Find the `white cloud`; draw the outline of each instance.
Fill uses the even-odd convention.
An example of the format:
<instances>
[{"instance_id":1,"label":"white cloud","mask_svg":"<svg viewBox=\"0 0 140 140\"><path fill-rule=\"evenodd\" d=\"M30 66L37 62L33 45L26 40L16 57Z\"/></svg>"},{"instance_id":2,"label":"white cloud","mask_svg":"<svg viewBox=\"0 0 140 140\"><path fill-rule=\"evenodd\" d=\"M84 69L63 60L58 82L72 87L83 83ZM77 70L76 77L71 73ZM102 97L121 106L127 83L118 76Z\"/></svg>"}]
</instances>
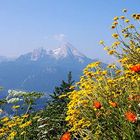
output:
<instances>
[{"instance_id":1,"label":"white cloud","mask_svg":"<svg viewBox=\"0 0 140 140\"><path fill-rule=\"evenodd\" d=\"M54 39L60 42L64 42L67 41L66 36L65 34L61 33L59 34L55 34L53 37Z\"/></svg>"}]
</instances>

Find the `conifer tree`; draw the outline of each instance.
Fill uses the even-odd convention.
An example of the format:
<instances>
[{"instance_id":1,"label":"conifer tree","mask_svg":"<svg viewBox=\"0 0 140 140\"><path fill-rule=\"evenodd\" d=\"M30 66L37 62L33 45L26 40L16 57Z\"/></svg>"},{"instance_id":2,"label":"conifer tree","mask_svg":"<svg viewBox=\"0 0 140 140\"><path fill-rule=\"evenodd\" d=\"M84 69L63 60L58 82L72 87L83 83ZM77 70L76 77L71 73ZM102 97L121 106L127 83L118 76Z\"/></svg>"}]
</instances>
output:
<instances>
[{"instance_id":1,"label":"conifer tree","mask_svg":"<svg viewBox=\"0 0 140 140\"><path fill-rule=\"evenodd\" d=\"M47 125L44 127L44 131L47 131L47 133L45 133L45 136L42 136L50 140L58 140L62 134L68 130L67 124L65 120L66 116L67 106L67 102L68 104L69 100L67 96L67 93L73 91L71 90L74 90L69 88L73 85L74 81L72 79L72 75L69 71L67 81L64 81L64 79L59 87L55 87L54 91L52 95L50 95L51 99L43 112L43 118L46 118L40 123ZM43 130L40 134L41 136L44 135L44 134ZM63 97L64 98L60 98L61 94Z\"/></svg>"}]
</instances>

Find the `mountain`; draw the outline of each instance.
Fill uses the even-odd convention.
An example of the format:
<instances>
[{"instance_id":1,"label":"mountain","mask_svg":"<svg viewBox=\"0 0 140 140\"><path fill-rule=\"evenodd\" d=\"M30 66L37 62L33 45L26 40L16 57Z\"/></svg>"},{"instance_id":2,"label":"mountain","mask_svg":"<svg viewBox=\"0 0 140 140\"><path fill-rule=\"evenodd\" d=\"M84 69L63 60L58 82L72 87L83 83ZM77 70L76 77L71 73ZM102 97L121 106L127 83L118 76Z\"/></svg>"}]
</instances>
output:
<instances>
[{"instance_id":1,"label":"mountain","mask_svg":"<svg viewBox=\"0 0 140 140\"><path fill-rule=\"evenodd\" d=\"M16 59L13 57L0 56L0 63L4 62L13 61Z\"/></svg>"},{"instance_id":2,"label":"mountain","mask_svg":"<svg viewBox=\"0 0 140 140\"><path fill-rule=\"evenodd\" d=\"M18 61L22 61L20 60L28 62L30 61L43 62L47 61L46 62L46 63L50 63L51 60L51 64L53 62L57 63L60 62L60 63L64 62L68 63L69 62L74 63L72 62L81 63L86 63L87 61L91 61L91 59L86 57L86 56L81 53L69 43L66 43L64 44L58 48L53 50L46 50L42 48L36 49L29 53L21 56L16 60Z\"/></svg>"},{"instance_id":3,"label":"mountain","mask_svg":"<svg viewBox=\"0 0 140 140\"><path fill-rule=\"evenodd\" d=\"M66 80L68 72L71 71L73 76L73 80L77 81L82 73L83 68L89 63L96 60L93 60L87 57L81 53L69 43L65 43L58 48L53 50L46 50L42 48L34 50L33 51L26 54L20 56L16 59L11 61L4 61L0 63L0 84L6 89L4 90L11 89L16 89L32 91L51 92L53 91L54 87L60 84L62 80Z\"/></svg>"}]
</instances>

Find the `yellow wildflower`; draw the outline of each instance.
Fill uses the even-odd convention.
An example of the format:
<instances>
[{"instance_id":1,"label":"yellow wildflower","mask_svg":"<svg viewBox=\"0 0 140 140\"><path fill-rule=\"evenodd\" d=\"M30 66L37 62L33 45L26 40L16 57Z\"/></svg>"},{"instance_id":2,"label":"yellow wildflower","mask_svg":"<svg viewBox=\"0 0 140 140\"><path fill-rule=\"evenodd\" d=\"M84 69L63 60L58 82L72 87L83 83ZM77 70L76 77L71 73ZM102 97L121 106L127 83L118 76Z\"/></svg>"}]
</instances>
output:
<instances>
[{"instance_id":1,"label":"yellow wildflower","mask_svg":"<svg viewBox=\"0 0 140 140\"><path fill-rule=\"evenodd\" d=\"M16 131L12 131L7 138L7 140L14 140L15 135L16 137L17 132Z\"/></svg>"},{"instance_id":2,"label":"yellow wildflower","mask_svg":"<svg viewBox=\"0 0 140 140\"><path fill-rule=\"evenodd\" d=\"M118 23L119 22L115 21L114 20L113 25L117 25Z\"/></svg>"},{"instance_id":3,"label":"yellow wildflower","mask_svg":"<svg viewBox=\"0 0 140 140\"><path fill-rule=\"evenodd\" d=\"M100 45L104 44L104 41L103 40L100 40L99 44L102 44Z\"/></svg>"},{"instance_id":4,"label":"yellow wildflower","mask_svg":"<svg viewBox=\"0 0 140 140\"><path fill-rule=\"evenodd\" d=\"M115 33L111 35L113 36L111 37L118 39L119 35L117 33Z\"/></svg>"},{"instance_id":5,"label":"yellow wildflower","mask_svg":"<svg viewBox=\"0 0 140 140\"><path fill-rule=\"evenodd\" d=\"M125 22L128 23L131 21L128 19L126 19Z\"/></svg>"},{"instance_id":6,"label":"yellow wildflower","mask_svg":"<svg viewBox=\"0 0 140 140\"><path fill-rule=\"evenodd\" d=\"M132 24L127 27L131 29L135 28L133 24Z\"/></svg>"},{"instance_id":7,"label":"yellow wildflower","mask_svg":"<svg viewBox=\"0 0 140 140\"><path fill-rule=\"evenodd\" d=\"M6 122L10 119L8 117L4 117L1 121L2 122Z\"/></svg>"},{"instance_id":8,"label":"yellow wildflower","mask_svg":"<svg viewBox=\"0 0 140 140\"><path fill-rule=\"evenodd\" d=\"M105 46L107 47L104 47L104 50L109 51L109 47Z\"/></svg>"},{"instance_id":9,"label":"yellow wildflower","mask_svg":"<svg viewBox=\"0 0 140 140\"><path fill-rule=\"evenodd\" d=\"M75 87L76 86L72 86L68 89L74 89Z\"/></svg>"},{"instance_id":10,"label":"yellow wildflower","mask_svg":"<svg viewBox=\"0 0 140 140\"><path fill-rule=\"evenodd\" d=\"M140 14L137 14L135 19L140 20Z\"/></svg>"},{"instance_id":11,"label":"yellow wildflower","mask_svg":"<svg viewBox=\"0 0 140 140\"><path fill-rule=\"evenodd\" d=\"M116 70L116 74L119 74L123 71L120 70Z\"/></svg>"},{"instance_id":12,"label":"yellow wildflower","mask_svg":"<svg viewBox=\"0 0 140 140\"><path fill-rule=\"evenodd\" d=\"M115 21L116 21L120 18L117 16L116 16L112 19Z\"/></svg>"},{"instance_id":13,"label":"yellow wildflower","mask_svg":"<svg viewBox=\"0 0 140 140\"><path fill-rule=\"evenodd\" d=\"M2 132L1 134L0 132L0 138L4 136L6 134Z\"/></svg>"},{"instance_id":14,"label":"yellow wildflower","mask_svg":"<svg viewBox=\"0 0 140 140\"><path fill-rule=\"evenodd\" d=\"M20 125L19 128L23 128L27 127L32 124L32 121L28 121L25 123Z\"/></svg>"},{"instance_id":15,"label":"yellow wildflower","mask_svg":"<svg viewBox=\"0 0 140 140\"><path fill-rule=\"evenodd\" d=\"M112 50L108 51L109 56L110 55L113 55L116 51L115 50Z\"/></svg>"},{"instance_id":16,"label":"yellow wildflower","mask_svg":"<svg viewBox=\"0 0 140 140\"><path fill-rule=\"evenodd\" d=\"M25 114L21 117L26 118L30 117L29 116L29 114Z\"/></svg>"},{"instance_id":17,"label":"yellow wildflower","mask_svg":"<svg viewBox=\"0 0 140 140\"><path fill-rule=\"evenodd\" d=\"M124 38L126 38L130 35L127 34L123 34Z\"/></svg>"},{"instance_id":18,"label":"yellow wildflower","mask_svg":"<svg viewBox=\"0 0 140 140\"><path fill-rule=\"evenodd\" d=\"M109 68L116 68L116 65L114 64L110 64L106 67Z\"/></svg>"},{"instance_id":19,"label":"yellow wildflower","mask_svg":"<svg viewBox=\"0 0 140 140\"><path fill-rule=\"evenodd\" d=\"M125 19L125 16L122 16L119 18L124 19Z\"/></svg>"},{"instance_id":20,"label":"yellow wildflower","mask_svg":"<svg viewBox=\"0 0 140 140\"><path fill-rule=\"evenodd\" d=\"M4 132L5 130L2 128L0 128L0 133Z\"/></svg>"},{"instance_id":21,"label":"yellow wildflower","mask_svg":"<svg viewBox=\"0 0 140 140\"><path fill-rule=\"evenodd\" d=\"M117 46L121 44L119 43L121 42L117 41L112 44L115 46Z\"/></svg>"}]
</instances>

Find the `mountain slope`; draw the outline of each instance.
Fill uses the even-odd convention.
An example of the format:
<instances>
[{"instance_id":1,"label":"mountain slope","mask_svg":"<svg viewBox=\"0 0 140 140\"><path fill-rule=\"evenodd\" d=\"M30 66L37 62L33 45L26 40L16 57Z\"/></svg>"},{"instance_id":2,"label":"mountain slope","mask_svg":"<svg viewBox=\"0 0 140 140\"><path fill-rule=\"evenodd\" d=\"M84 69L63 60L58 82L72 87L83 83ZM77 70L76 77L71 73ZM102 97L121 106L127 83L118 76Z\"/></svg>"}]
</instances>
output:
<instances>
[{"instance_id":1,"label":"mountain slope","mask_svg":"<svg viewBox=\"0 0 140 140\"><path fill-rule=\"evenodd\" d=\"M54 50L50 50L48 51L44 49L37 49L32 52L22 55L15 60L13 61L4 62L0 63L0 83L5 89L9 89L9 88L25 90L32 91L32 90L46 92L52 92L54 87L60 84L61 80L65 80L69 71L72 71L73 79L77 81L82 73L82 70L86 65L95 60L92 60L81 53L69 43L67 43Z\"/></svg>"}]
</instances>

